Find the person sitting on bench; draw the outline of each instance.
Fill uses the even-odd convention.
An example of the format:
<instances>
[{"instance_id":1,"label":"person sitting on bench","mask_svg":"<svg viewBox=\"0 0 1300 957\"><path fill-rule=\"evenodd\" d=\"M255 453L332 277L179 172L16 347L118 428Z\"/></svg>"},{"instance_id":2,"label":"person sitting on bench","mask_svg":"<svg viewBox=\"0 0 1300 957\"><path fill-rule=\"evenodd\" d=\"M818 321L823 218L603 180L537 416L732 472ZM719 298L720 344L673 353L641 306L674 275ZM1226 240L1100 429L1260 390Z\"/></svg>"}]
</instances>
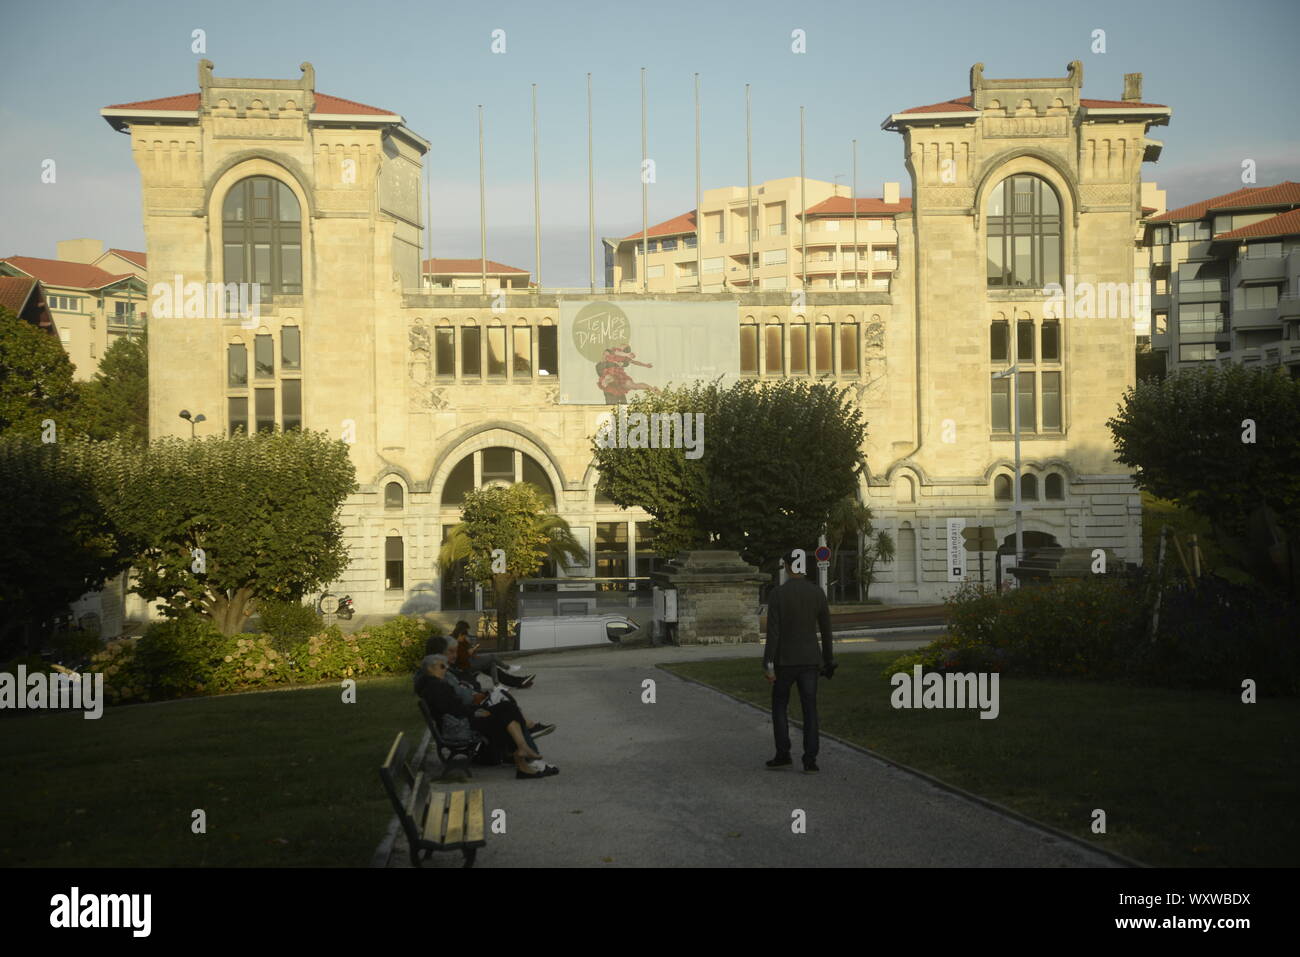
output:
<instances>
[{"instance_id":1,"label":"person sitting on bench","mask_svg":"<svg viewBox=\"0 0 1300 957\"><path fill-rule=\"evenodd\" d=\"M483 689L479 684L477 671L472 670L462 671L457 669L453 659L456 649L448 637L435 635L426 640L425 655L443 655L449 658L448 676L452 679L468 687L472 693L482 693ZM525 723L525 728L532 737L541 737L555 730L556 725L539 722ZM414 680L416 694L421 694L421 685L426 676L423 663L415 673ZM498 688L499 694L519 708L522 716L522 708L514 697L502 689Z\"/></svg>"},{"instance_id":2,"label":"person sitting on bench","mask_svg":"<svg viewBox=\"0 0 1300 957\"><path fill-rule=\"evenodd\" d=\"M471 728L484 736L490 744L504 754L512 754L517 769L516 778L535 779L559 774L559 769L546 763L535 747L523 716L515 703L498 690L491 696L473 692L449 674L449 662L446 655L435 654L426 657L421 664L427 679L417 682L416 688L443 729L446 717L468 719Z\"/></svg>"},{"instance_id":3,"label":"person sitting on bench","mask_svg":"<svg viewBox=\"0 0 1300 957\"><path fill-rule=\"evenodd\" d=\"M531 687L535 679L535 674L524 674L518 666L504 664L495 654L478 652L478 645L469 634L469 625L467 621L461 620L455 624L451 638L456 644L451 656L453 670L460 672L476 671L491 678L495 684L504 684L509 687L526 689Z\"/></svg>"}]
</instances>

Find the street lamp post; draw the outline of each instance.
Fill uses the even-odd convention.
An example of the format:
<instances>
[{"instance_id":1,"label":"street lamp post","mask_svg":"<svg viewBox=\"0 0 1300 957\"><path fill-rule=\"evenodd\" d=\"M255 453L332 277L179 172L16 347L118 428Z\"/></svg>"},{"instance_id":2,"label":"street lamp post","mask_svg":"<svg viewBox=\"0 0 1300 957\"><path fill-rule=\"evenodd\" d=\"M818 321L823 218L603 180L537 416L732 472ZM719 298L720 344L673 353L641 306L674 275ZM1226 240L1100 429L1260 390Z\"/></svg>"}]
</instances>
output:
<instances>
[{"instance_id":1,"label":"street lamp post","mask_svg":"<svg viewBox=\"0 0 1300 957\"><path fill-rule=\"evenodd\" d=\"M199 422L206 421L206 417L201 413L192 417L188 409L184 409L179 412L179 417L188 421L191 427L191 437L195 439L195 427Z\"/></svg>"},{"instance_id":2,"label":"street lamp post","mask_svg":"<svg viewBox=\"0 0 1300 957\"><path fill-rule=\"evenodd\" d=\"M1018 399L1018 364L1012 364L1008 369L991 374L993 379L1010 379L1008 392L1013 414L1014 446L1014 466L1013 507L1015 519L1015 532L1016 566L1020 565L1023 554L1023 526L1021 492L1021 462L1020 421Z\"/></svg>"}]
</instances>

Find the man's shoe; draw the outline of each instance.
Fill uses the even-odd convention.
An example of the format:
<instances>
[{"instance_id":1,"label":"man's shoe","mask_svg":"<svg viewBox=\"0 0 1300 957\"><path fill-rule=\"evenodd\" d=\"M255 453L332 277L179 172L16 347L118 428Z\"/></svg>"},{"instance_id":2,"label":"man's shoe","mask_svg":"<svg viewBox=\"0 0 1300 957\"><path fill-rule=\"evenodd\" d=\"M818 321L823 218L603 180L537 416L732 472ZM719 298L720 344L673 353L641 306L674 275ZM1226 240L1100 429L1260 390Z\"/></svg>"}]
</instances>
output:
<instances>
[{"instance_id":1,"label":"man's shoe","mask_svg":"<svg viewBox=\"0 0 1300 957\"><path fill-rule=\"evenodd\" d=\"M805 760L803 763L803 772L806 774L819 773L819 768L815 760Z\"/></svg>"},{"instance_id":2,"label":"man's shoe","mask_svg":"<svg viewBox=\"0 0 1300 957\"><path fill-rule=\"evenodd\" d=\"M766 768L774 770L789 767L793 764L790 755L778 755L766 762Z\"/></svg>"},{"instance_id":3,"label":"man's shoe","mask_svg":"<svg viewBox=\"0 0 1300 957\"><path fill-rule=\"evenodd\" d=\"M530 735L534 738L540 737L553 732L556 728L556 724L547 724L538 722L528 729Z\"/></svg>"}]
</instances>

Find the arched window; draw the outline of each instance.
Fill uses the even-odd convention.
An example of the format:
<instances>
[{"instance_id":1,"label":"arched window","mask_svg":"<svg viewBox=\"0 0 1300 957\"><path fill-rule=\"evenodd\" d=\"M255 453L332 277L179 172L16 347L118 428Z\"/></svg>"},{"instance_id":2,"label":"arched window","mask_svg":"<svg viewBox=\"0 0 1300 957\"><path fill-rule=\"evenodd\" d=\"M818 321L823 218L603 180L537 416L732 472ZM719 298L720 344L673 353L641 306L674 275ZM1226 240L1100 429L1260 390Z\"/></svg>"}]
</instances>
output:
<instances>
[{"instance_id":1,"label":"arched window","mask_svg":"<svg viewBox=\"0 0 1300 957\"><path fill-rule=\"evenodd\" d=\"M1012 499L1012 481L1010 477L1004 474L995 477L994 484L994 490L995 500L1008 501Z\"/></svg>"},{"instance_id":2,"label":"arched window","mask_svg":"<svg viewBox=\"0 0 1300 957\"><path fill-rule=\"evenodd\" d=\"M1050 473L1045 480L1045 497L1049 500L1064 500L1064 486L1063 477L1057 473Z\"/></svg>"},{"instance_id":3,"label":"arched window","mask_svg":"<svg viewBox=\"0 0 1300 957\"><path fill-rule=\"evenodd\" d=\"M390 509L400 509L404 507L404 491L401 483L395 482L390 482L385 486L384 501L385 508Z\"/></svg>"},{"instance_id":4,"label":"arched window","mask_svg":"<svg viewBox=\"0 0 1300 957\"><path fill-rule=\"evenodd\" d=\"M296 196L284 183L266 176L257 176L238 181L227 194L223 206L223 243L224 283L259 283L261 298L269 299L276 295L302 295L302 275L301 208Z\"/></svg>"},{"instance_id":5,"label":"arched window","mask_svg":"<svg viewBox=\"0 0 1300 957\"><path fill-rule=\"evenodd\" d=\"M1062 225L1060 201L1053 187L1038 176L1022 174L1009 177L996 185L989 195L986 208L987 236L987 285L991 287L1026 287L1041 288L1050 283L1060 283L1062 251Z\"/></svg>"},{"instance_id":6,"label":"arched window","mask_svg":"<svg viewBox=\"0 0 1300 957\"><path fill-rule=\"evenodd\" d=\"M451 470L444 484L441 501L443 507L460 507L466 492L474 487L475 463L477 458L481 488L495 485L512 485L518 482L530 483L535 486L550 507L554 507L556 498L553 485L543 466L531 456L507 447L490 447L468 454Z\"/></svg>"},{"instance_id":7,"label":"arched window","mask_svg":"<svg viewBox=\"0 0 1300 957\"><path fill-rule=\"evenodd\" d=\"M912 479L908 476L901 476L898 481L896 488L897 492L897 502L901 504L914 504L916 500L915 493L915 487Z\"/></svg>"},{"instance_id":8,"label":"arched window","mask_svg":"<svg viewBox=\"0 0 1300 957\"><path fill-rule=\"evenodd\" d=\"M1038 496L1038 486L1037 477L1032 474L1025 474L1021 476L1021 500L1037 500Z\"/></svg>"}]
</instances>

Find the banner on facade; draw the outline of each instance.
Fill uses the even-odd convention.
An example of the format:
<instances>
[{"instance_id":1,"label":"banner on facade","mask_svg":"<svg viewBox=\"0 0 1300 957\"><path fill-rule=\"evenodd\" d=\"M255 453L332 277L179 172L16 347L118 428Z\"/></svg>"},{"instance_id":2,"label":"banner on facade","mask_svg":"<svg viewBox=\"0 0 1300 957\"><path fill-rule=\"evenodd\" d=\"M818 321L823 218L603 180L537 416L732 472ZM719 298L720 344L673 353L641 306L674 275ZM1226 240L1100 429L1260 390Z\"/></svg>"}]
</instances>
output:
<instances>
[{"instance_id":1,"label":"banner on facade","mask_svg":"<svg viewBox=\"0 0 1300 957\"><path fill-rule=\"evenodd\" d=\"M963 531L968 521L964 518L948 518L947 526L948 582L960 582L966 579L967 556Z\"/></svg>"},{"instance_id":2,"label":"banner on facade","mask_svg":"<svg viewBox=\"0 0 1300 957\"><path fill-rule=\"evenodd\" d=\"M562 372L560 402L566 404L623 405L649 390L722 378L724 385L739 375L739 324L735 302L701 302L568 300L560 302L559 357Z\"/></svg>"}]
</instances>

